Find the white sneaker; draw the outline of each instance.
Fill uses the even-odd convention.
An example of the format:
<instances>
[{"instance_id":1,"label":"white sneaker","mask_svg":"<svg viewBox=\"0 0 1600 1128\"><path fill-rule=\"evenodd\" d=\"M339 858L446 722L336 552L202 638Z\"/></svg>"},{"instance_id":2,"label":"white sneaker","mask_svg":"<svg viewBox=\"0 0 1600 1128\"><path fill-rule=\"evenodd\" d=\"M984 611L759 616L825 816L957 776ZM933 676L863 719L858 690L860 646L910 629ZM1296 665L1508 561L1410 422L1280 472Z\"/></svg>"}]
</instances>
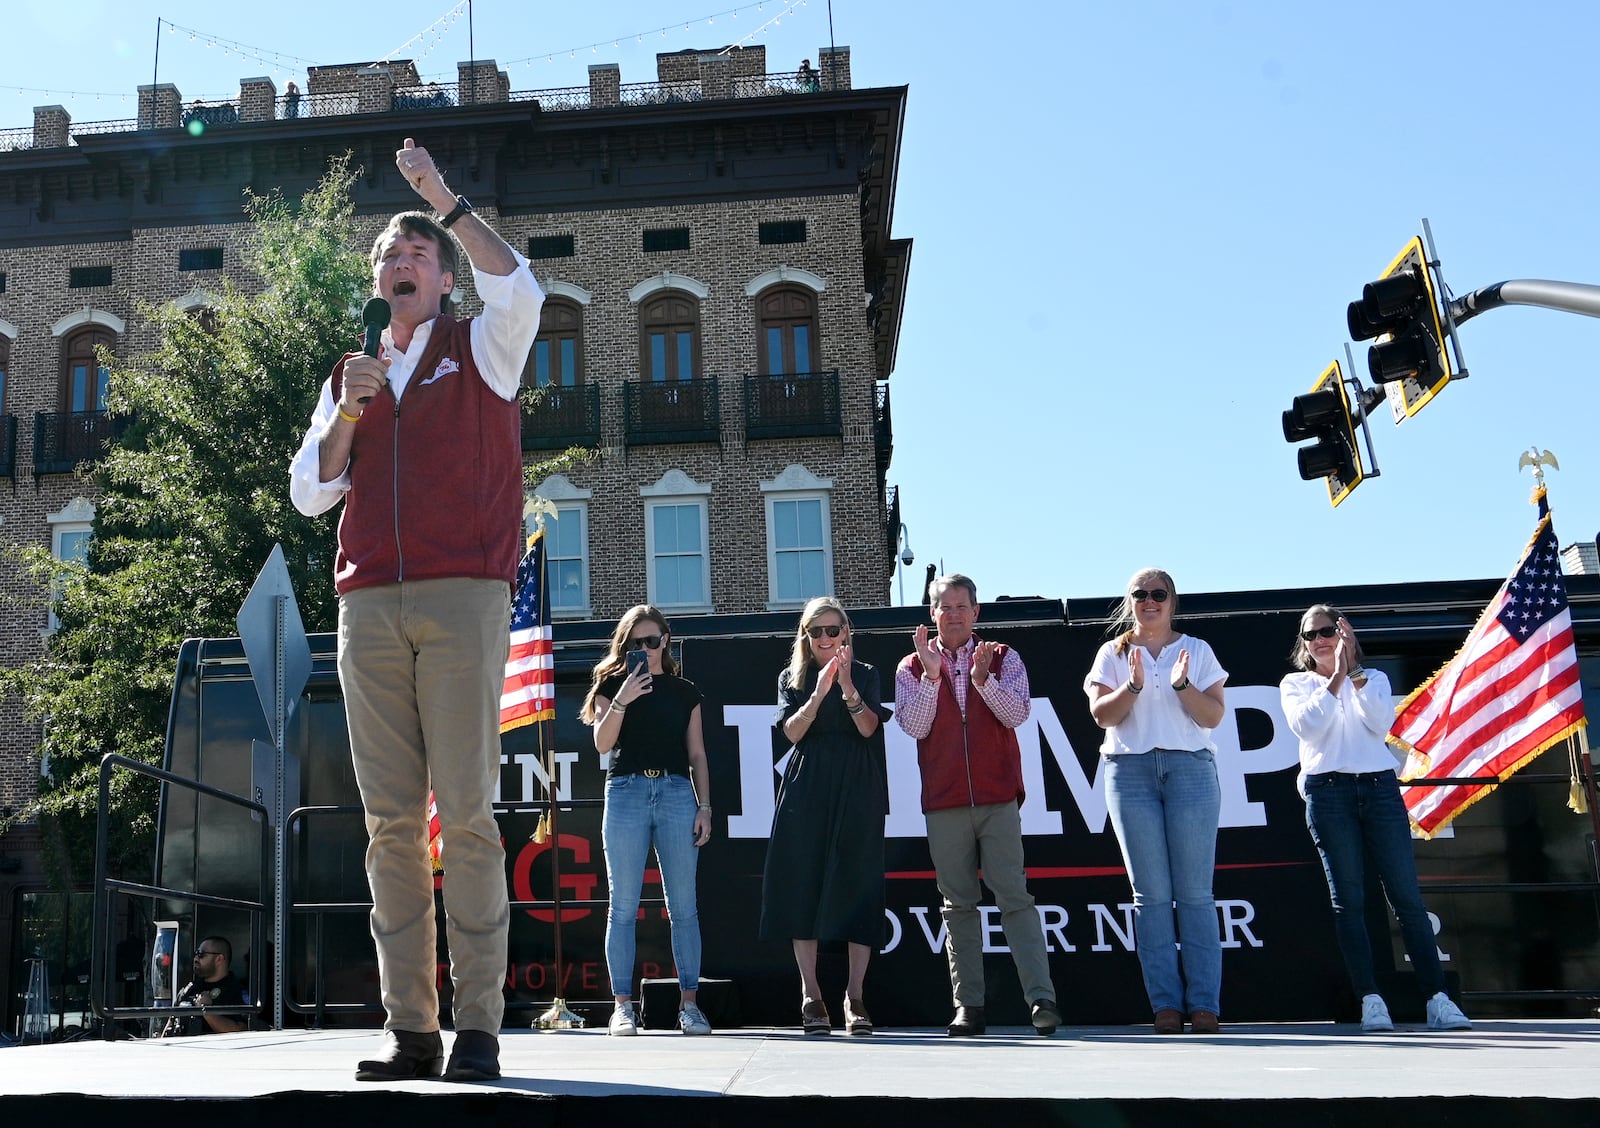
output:
<instances>
[{"instance_id":1,"label":"white sneaker","mask_svg":"<svg viewBox=\"0 0 1600 1128\"><path fill-rule=\"evenodd\" d=\"M1427 1001L1427 1027L1432 1030L1466 1030L1471 1029L1470 1021L1452 1000L1444 992L1440 992Z\"/></svg>"},{"instance_id":2,"label":"white sneaker","mask_svg":"<svg viewBox=\"0 0 1600 1128\"><path fill-rule=\"evenodd\" d=\"M678 1024L681 1032L686 1035L708 1035L712 1033L712 1028L702 1011L693 1003L685 1003L679 1013Z\"/></svg>"},{"instance_id":3,"label":"white sneaker","mask_svg":"<svg viewBox=\"0 0 1600 1128\"><path fill-rule=\"evenodd\" d=\"M1362 1003L1361 1032L1391 1032L1395 1029L1385 1003L1381 996L1375 993L1363 996Z\"/></svg>"},{"instance_id":4,"label":"white sneaker","mask_svg":"<svg viewBox=\"0 0 1600 1128\"><path fill-rule=\"evenodd\" d=\"M612 1036L636 1036L639 1032L633 1004L629 1002L616 1005L608 1023L608 1033Z\"/></svg>"}]
</instances>

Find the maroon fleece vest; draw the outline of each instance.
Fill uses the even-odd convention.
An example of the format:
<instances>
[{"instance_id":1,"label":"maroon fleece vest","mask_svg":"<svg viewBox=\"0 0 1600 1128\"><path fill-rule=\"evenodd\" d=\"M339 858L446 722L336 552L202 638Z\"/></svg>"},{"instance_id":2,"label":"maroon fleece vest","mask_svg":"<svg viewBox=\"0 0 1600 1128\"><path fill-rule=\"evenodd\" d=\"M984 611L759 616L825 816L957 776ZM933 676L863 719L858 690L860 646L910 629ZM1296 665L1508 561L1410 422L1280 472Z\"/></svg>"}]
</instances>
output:
<instances>
[{"instance_id":1,"label":"maroon fleece vest","mask_svg":"<svg viewBox=\"0 0 1600 1128\"><path fill-rule=\"evenodd\" d=\"M378 391L355 426L350 465L351 484L339 526L335 584L341 594L364 587L435 578L481 578L514 583L522 537L522 474L519 402L502 400L482 379L470 351L470 322L441 316L435 319L428 344L398 403L387 386ZM341 393L343 368L352 353L337 364L331 380L335 401Z\"/></svg>"},{"instance_id":2,"label":"maroon fleece vest","mask_svg":"<svg viewBox=\"0 0 1600 1128\"><path fill-rule=\"evenodd\" d=\"M918 760L922 783L922 808L924 812L1013 801L1021 803L1025 797L1019 746L1014 730L1003 725L969 682L965 722L948 677L941 673L937 710L930 734L918 741ZM998 676L1009 649L1000 647L990 675ZM919 654L913 654L908 661L919 677L924 673Z\"/></svg>"}]
</instances>

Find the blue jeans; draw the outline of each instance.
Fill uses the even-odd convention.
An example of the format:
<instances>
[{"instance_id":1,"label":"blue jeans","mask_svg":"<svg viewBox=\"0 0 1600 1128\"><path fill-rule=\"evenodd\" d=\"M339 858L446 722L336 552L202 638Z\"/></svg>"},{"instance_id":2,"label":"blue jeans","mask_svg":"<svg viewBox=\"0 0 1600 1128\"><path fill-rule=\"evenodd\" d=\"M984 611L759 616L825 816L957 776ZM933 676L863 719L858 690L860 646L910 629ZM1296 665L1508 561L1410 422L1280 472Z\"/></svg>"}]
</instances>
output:
<instances>
[{"instance_id":1,"label":"blue jeans","mask_svg":"<svg viewBox=\"0 0 1600 1128\"><path fill-rule=\"evenodd\" d=\"M1408 817L1394 771L1366 773L1324 773L1307 776L1307 824L1323 863L1334 912L1337 938L1355 991L1360 996L1378 992L1364 910L1368 858L1401 927L1403 941L1425 999L1444 989L1443 975L1431 922L1421 898Z\"/></svg>"},{"instance_id":2,"label":"blue jeans","mask_svg":"<svg viewBox=\"0 0 1600 1128\"><path fill-rule=\"evenodd\" d=\"M1136 946L1152 1011L1169 1009L1191 1012L1202 1010L1220 1014L1221 940L1212 884L1221 798L1212 751L1155 749L1147 753L1105 756L1108 807L1133 889L1136 926Z\"/></svg>"},{"instance_id":3,"label":"blue jeans","mask_svg":"<svg viewBox=\"0 0 1600 1128\"><path fill-rule=\"evenodd\" d=\"M652 846L655 850L671 924L671 943L680 990L697 990L701 960L701 937L697 914L696 877L698 850L694 843L694 823L697 811L696 795L689 779L674 774L653 778L637 774L612 777L606 783L602 835L608 873L609 903L605 941L607 963L614 995L631 997L636 950L635 933L645 869Z\"/></svg>"}]
</instances>

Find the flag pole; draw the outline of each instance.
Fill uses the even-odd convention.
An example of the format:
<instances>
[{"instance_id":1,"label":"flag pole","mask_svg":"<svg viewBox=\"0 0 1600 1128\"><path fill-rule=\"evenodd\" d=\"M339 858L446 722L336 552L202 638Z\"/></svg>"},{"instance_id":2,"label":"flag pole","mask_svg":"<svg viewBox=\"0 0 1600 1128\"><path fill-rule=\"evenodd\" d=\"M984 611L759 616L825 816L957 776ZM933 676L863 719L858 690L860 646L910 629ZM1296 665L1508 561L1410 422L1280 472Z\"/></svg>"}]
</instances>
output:
<instances>
[{"instance_id":1,"label":"flag pole","mask_svg":"<svg viewBox=\"0 0 1600 1128\"><path fill-rule=\"evenodd\" d=\"M564 996L563 917L559 825L559 808L553 747L546 741L546 719L542 715L536 722L545 775L547 810L540 820L534 838L540 842L542 831L548 836L552 886L555 995L549 1008L538 1016L533 1026L540 1030L581 1029L586 1023L568 1008ZM548 567L540 566L538 578L541 615L548 616ZM545 508L536 504L533 509L538 537L544 534Z\"/></svg>"},{"instance_id":2,"label":"flag pole","mask_svg":"<svg viewBox=\"0 0 1600 1128\"><path fill-rule=\"evenodd\" d=\"M1592 871L1600 879L1600 811L1597 807L1596 785L1594 779L1594 763L1588 743L1586 725L1569 737L1569 749L1575 749L1577 773L1582 788L1581 797L1590 819L1592 833L1589 856ZM1544 466L1560 469L1555 455L1534 445L1519 459L1519 469L1532 466L1535 483L1535 498L1540 490L1546 490L1546 503L1548 507L1548 488L1545 483ZM1569 807L1578 812L1577 801L1581 796L1574 794L1569 799Z\"/></svg>"}]
</instances>

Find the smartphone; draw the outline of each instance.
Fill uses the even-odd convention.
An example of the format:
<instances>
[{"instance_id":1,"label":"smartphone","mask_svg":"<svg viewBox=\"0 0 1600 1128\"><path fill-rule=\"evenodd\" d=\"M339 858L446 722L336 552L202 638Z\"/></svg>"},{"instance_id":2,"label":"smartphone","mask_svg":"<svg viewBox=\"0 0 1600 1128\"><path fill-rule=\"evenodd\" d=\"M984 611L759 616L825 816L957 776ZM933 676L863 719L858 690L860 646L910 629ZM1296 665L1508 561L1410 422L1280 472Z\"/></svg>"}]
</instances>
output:
<instances>
[{"instance_id":1,"label":"smartphone","mask_svg":"<svg viewBox=\"0 0 1600 1128\"><path fill-rule=\"evenodd\" d=\"M630 676L635 670L644 669L648 674L648 655L643 649L636 649L628 652L625 656L626 671Z\"/></svg>"}]
</instances>

